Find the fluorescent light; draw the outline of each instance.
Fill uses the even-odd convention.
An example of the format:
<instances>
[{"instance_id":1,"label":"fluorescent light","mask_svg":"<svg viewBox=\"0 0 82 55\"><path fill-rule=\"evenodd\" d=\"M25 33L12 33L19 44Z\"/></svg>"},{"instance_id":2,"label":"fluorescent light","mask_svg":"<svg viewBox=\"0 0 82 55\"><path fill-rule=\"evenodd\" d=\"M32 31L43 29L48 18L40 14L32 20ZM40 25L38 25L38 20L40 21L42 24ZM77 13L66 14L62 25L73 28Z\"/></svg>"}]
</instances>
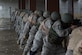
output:
<instances>
[{"instance_id":1,"label":"fluorescent light","mask_svg":"<svg viewBox=\"0 0 82 55\"><path fill-rule=\"evenodd\" d=\"M0 10L2 10L2 6L0 6Z\"/></svg>"}]
</instances>

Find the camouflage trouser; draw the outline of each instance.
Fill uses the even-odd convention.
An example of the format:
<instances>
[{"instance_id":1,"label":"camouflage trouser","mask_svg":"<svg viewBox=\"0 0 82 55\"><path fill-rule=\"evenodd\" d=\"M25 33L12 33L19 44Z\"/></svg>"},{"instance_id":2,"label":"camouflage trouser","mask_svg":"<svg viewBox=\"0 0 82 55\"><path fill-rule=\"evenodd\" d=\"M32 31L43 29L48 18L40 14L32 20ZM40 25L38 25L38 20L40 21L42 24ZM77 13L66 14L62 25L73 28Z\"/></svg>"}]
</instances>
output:
<instances>
[{"instance_id":1,"label":"camouflage trouser","mask_svg":"<svg viewBox=\"0 0 82 55\"><path fill-rule=\"evenodd\" d=\"M73 55L73 50L67 50L66 54L64 55Z\"/></svg>"},{"instance_id":2,"label":"camouflage trouser","mask_svg":"<svg viewBox=\"0 0 82 55\"><path fill-rule=\"evenodd\" d=\"M15 31L18 32L18 25L16 21L15 27Z\"/></svg>"},{"instance_id":3,"label":"camouflage trouser","mask_svg":"<svg viewBox=\"0 0 82 55\"><path fill-rule=\"evenodd\" d=\"M32 51L34 52L41 48L43 44L43 37L45 37L45 34L41 32L43 31L39 30L38 30L35 36L33 43L31 50Z\"/></svg>"},{"instance_id":4,"label":"camouflage trouser","mask_svg":"<svg viewBox=\"0 0 82 55\"><path fill-rule=\"evenodd\" d=\"M17 44L20 44L20 42L23 36L23 33L20 33L20 35L17 41Z\"/></svg>"},{"instance_id":5,"label":"camouflage trouser","mask_svg":"<svg viewBox=\"0 0 82 55\"><path fill-rule=\"evenodd\" d=\"M27 38L22 37L20 40L20 48L23 49L26 43L27 39Z\"/></svg>"},{"instance_id":6,"label":"camouflage trouser","mask_svg":"<svg viewBox=\"0 0 82 55\"><path fill-rule=\"evenodd\" d=\"M36 26L32 26L30 30L28 39L25 46L23 53L23 55L26 55L31 48L33 43L34 37L35 39L35 35L37 31L37 30Z\"/></svg>"},{"instance_id":7,"label":"camouflage trouser","mask_svg":"<svg viewBox=\"0 0 82 55\"><path fill-rule=\"evenodd\" d=\"M60 45L54 45L56 44L53 45L49 43L49 42L44 39L44 44L42 50L41 55L65 55L65 50L60 43Z\"/></svg>"},{"instance_id":8,"label":"camouflage trouser","mask_svg":"<svg viewBox=\"0 0 82 55\"><path fill-rule=\"evenodd\" d=\"M30 50L32 46L34 38L34 35L30 34L32 35L29 35L28 39L23 52L23 55L27 55L27 54Z\"/></svg>"},{"instance_id":9,"label":"camouflage trouser","mask_svg":"<svg viewBox=\"0 0 82 55\"><path fill-rule=\"evenodd\" d=\"M29 24L27 23L26 23L23 29L20 34L20 37L19 37L17 42L20 44L20 48L24 42L24 40L27 41L24 39L27 39L25 38L29 36L27 36L29 28Z\"/></svg>"},{"instance_id":10,"label":"camouflage trouser","mask_svg":"<svg viewBox=\"0 0 82 55\"><path fill-rule=\"evenodd\" d=\"M16 19L16 25L15 23L16 29L15 30L18 34L19 28L19 16L17 16Z\"/></svg>"}]
</instances>

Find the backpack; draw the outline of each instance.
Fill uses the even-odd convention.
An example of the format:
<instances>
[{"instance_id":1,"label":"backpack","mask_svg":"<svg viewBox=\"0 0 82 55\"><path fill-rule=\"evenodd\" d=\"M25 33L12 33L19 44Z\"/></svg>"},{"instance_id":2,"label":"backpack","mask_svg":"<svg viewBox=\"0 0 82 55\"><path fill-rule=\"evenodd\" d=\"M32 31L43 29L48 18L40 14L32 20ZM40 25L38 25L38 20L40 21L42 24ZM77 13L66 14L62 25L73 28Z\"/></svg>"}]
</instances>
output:
<instances>
[{"instance_id":1,"label":"backpack","mask_svg":"<svg viewBox=\"0 0 82 55\"><path fill-rule=\"evenodd\" d=\"M51 44L62 44L62 42L64 38L65 37L59 37L57 33L56 34L56 30L55 32L52 27L51 27L49 31L48 40Z\"/></svg>"}]
</instances>

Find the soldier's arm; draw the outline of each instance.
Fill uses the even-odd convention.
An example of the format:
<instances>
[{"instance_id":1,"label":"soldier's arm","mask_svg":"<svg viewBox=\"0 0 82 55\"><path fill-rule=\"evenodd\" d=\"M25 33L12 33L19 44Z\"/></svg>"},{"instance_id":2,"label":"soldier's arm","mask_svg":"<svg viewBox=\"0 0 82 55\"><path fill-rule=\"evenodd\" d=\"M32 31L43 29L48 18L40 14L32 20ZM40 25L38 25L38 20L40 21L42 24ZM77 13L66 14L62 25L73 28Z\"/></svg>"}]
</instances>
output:
<instances>
[{"instance_id":1,"label":"soldier's arm","mask_svg":"<svg viewBox=\"0 0 82 55\"><path fill-rule=\"evenodd\" d=\"M51 27L51 20L49 18L45 23L45 27L48 29L52 28Z\"/></svg>"},{"instance_id":2,"label":"soldier's arm","mask_svg":"<svg viewBox=\"0 0 82 55\"><path fill-rule=\"evenodd\" d=\"M55 22L52 27L53 27L53 28L59 36L60 37L64 37L69 36L70 32L71 34L72 29L71 28L63 29L61 23L59 22Z\"/></svg>"},{"instance_id":3,"label":"soldier's arm","mask_svg":"<svg viewBox=\"0 0 82 55\"><path fill-rule=\"evenodd\" d=\"M32 46L33 40L34 40L34 36L36 32L36 26L32 26L31 31L30 29L29 36L27 41L27 45L26 43L25 48L23 54L26 52L28 52Z\"/></svg>"},{"instance_id":4,"label":"soldier's arm","mask_svg":"<svg viewBox=\"0 0 82 55\"><path fill-rule=\"evenodd\" d=\"M45 22L45 26L44 30L47 35L49 31L49 30L51 27L51 20L50 19Z\"/></svg>"},{"instance_id":5,"label":"soldier's arm","mask_svg":"<svg viewBox=\"0 0 82 55\"><path fill-rule=\"evenodd\" d=\"M33 25L30 30L29 35L32 35L30 34L35 35L36 31L37 31L37 27L34 25Z\"/></svg>"},{"instance_id":6,"label":"soldier's arm","mask_svg":"<svg viewBox=\"0 0 82 55\"><path fill-rule=\"evenodd\" d=\"M23 33L25 36L27 32L28 32L30 24L31 23L27 22L24 27Z\"/></svg>"}]
</instances>

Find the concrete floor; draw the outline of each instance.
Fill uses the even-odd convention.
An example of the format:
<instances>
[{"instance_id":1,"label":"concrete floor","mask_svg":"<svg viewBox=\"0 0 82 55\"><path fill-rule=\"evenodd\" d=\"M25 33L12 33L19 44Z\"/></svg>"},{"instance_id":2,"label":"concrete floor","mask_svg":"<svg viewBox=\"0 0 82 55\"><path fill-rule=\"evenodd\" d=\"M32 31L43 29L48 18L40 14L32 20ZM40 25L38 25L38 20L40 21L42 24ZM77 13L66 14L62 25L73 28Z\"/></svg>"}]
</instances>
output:
<instances>
[{"instance_id":1,"label":"concrete floor","mask_svg":"<svg viewBox=\"0 0 82 55\"><path fill-rule=\"evenodd\" d=\"M11 25L10 20L11 19L1 18L0 19L0 55L22 55L22 50L19 49L19 44L18 46L16 42L17 40L17 36L14 30L9 30L10 28L10 23Z\"/></svg>"},{"instance_id":2,"label":"concrete floor","mask_svg":"<svg viewBox=\"0 0 82 55\"><path fill-rule=\"evenodd\" d=\"M12 30L1 30L0 33L0 55L22 55L22 50L19 49L19 47L16 42L17 41L17 37L16 33Z\"/></svg>"},{"instance_id":3,"label":"concrete floor","mask_svg":"<svg viewBox=\"0 0 82 55\"><path fill-rule=\"evenodd\" d=\"M10 29L10 27L11 23L9 18L0 18L0 30L5 29Z\"/></svg>"},{"instance_id":4,"label":"concrete floor","mask_svg":"<svg viewBox=\"0 0 82 55\"><path fill-rule=\"evenodd\" d=\"M11 25L10 20L5 18L1 18L0 21L0 55L22 55L22 51L24 51L20 49L19 46L18 44L17 46L17 35L15 31L14 30L10 30ZM38 55L40 55L40 53L35 54Z\"/></svg>"}]
</instances>

